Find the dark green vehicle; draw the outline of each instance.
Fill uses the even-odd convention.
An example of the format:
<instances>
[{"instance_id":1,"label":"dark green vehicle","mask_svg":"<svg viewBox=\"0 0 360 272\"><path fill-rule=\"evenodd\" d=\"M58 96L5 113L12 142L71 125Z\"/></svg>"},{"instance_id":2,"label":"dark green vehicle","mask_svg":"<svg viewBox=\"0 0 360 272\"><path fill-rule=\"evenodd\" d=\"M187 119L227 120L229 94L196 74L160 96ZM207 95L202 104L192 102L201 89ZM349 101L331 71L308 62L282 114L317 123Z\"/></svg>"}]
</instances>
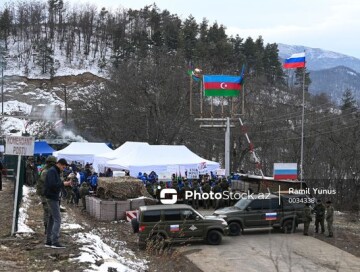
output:
<instances>
[{"instance_id":1,"label":"dark green vehicle","mask_svg":"<svg viewBox=\"0 0 360 272\"><path fill-rule=\"evenodd\" d=\"M234 206L215 210L214 215L227 221L229 228L229 235L233 236L238 235L245 229L254 228L272 227L275 229L282 229L284 233L290 233L294 232L299 224L303 223L303 210L306 203L313 203L314 199L304 195L282 195L279 203L279 196L272 194L257 194L240 199Z\"/></svg>"},{"instance_id":2,"label":"dark green vehicle","mask_svg":"<svg viewBox=\"0 0 360 272\"><path fill-rule=\"evenodd\" d=\"M204 216L199 213L190 206L183 204L176 204L172 205L163 205L143 206L139 208L138 219L134 218L131 223L134 231L139 233L139 248L145 248L147 242L152 241L163 241L166 243L191 242L196 241L205 241L212 245L216 245L220 244L222 240L222 236L228 234L228 226L225 220L214 216Z\"/></svg>"}]
</instances>

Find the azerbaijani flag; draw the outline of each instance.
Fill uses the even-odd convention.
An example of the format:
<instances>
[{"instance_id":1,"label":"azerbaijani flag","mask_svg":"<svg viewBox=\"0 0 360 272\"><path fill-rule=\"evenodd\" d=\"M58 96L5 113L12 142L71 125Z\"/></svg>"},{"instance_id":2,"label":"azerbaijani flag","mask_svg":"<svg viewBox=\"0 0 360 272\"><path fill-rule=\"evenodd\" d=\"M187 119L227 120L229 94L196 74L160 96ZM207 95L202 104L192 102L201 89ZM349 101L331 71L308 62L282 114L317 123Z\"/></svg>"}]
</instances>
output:
<instances>
[{"instance_id":1,"label":"azerbaijani flag","mask_svg":"<svg viewBox=\"0 0 360 272\"><path fill-rule=\"evenodd\" d=\"M203 84L205 95L206 96L226 96L230 97L234 96L238 96L240 92L242 79L242 76L237 76L215 75L204 75L203 78Z\"/></svg>"},{"instance_id":2,"label":"azerbaijani flag","mask_svg":"<svg viewBox=\"0 0 360 272\"><path fill-rule=\"evenodd\" d=\"M283 67L287 69L296 68L304 68L305 66L305 52L300 53L292 54L289 58L285 59L285 64L284 62Z\"/></svg>"}]
</instances>

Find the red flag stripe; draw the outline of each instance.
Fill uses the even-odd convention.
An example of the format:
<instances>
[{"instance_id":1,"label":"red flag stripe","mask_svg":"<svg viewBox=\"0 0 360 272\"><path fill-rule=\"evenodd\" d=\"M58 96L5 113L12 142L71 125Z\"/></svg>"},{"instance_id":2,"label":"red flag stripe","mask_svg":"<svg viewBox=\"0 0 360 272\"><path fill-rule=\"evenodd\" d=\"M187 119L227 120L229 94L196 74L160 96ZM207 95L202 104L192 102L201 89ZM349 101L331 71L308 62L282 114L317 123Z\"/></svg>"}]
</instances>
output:
<instances>
[{"instance_id":1,"label":"red flag stripe","mask_svg":"<svg viewBox=\"0 0 360 272\"><path fill-rule=\"evenodd\" d=\"M205 89L216 89L233 90L239 90L241 89L241 85L237 83L218 82L205 82L204 85Z\"/></svg>"}]
</instances>

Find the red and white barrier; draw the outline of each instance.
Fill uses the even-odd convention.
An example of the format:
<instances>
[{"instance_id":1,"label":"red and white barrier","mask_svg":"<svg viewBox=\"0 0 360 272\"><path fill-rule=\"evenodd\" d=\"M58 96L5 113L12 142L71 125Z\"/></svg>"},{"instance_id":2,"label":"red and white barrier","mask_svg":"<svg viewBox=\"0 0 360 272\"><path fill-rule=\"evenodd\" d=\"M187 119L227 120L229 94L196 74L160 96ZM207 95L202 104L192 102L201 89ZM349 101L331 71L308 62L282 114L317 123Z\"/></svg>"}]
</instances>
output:
<instances>
[{"instance_id":1,"label":"red and white barrier","mask_svg":"<svg viewBox=\"0 0 360 272\"><path fill-rule=\"evenodd\" d=\"M134 218L138 217L137 216L138 211L136 210L134 211L126 211L126 220L129 222Z\"/></svg>"}]
</instances>

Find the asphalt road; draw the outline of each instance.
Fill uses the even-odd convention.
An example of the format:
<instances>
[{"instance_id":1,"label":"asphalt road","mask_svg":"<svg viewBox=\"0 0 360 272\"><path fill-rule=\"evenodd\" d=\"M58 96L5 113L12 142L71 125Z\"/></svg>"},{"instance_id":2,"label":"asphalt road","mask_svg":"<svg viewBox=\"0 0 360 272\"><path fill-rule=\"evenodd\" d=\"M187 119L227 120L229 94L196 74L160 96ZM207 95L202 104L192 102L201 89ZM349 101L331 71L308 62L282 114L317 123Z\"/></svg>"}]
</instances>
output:
<instances>
[{"instance_id":1,"label":"asphalt road","mask_svg":"<svg viewBox=\"0 0 360 272\"><path fill-rule=\"evenodd\" d=\"M222 245L216 246L212 246L204 244L191 245L182 249L191 261L204 271L222 271L226 272L239 271L314 271L360 271L360 259L355 256L324 242L309 236L303 236L300 228L295 234L269 233L269 230L246 230L244 235L233 237L224 237Z\"/></svg>"}]
</instances>

